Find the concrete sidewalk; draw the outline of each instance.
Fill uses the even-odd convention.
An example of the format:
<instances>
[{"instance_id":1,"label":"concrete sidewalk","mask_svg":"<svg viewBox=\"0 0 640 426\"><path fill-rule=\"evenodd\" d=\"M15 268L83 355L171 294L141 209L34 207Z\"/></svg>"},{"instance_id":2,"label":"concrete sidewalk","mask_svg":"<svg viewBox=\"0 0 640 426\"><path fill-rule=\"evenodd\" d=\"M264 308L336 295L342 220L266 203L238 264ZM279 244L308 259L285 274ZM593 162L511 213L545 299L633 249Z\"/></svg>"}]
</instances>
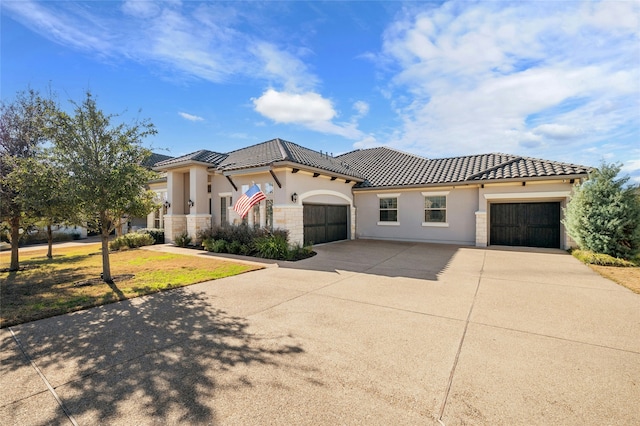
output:
<instances>
[{"instance_id":1,"label":"concrete sidewalk","mask_svg":"<svg viewBox=\"0 0 640 426\"><path fill-rule=\"evenodd\" d=\"M359 240L316 246L317 256L300 262L285 262L262 270L0 330L0 424L328 424L595 424L640 424L640 296L601 277L562 251L523 251Z\"/></svg>"}]
</instances>

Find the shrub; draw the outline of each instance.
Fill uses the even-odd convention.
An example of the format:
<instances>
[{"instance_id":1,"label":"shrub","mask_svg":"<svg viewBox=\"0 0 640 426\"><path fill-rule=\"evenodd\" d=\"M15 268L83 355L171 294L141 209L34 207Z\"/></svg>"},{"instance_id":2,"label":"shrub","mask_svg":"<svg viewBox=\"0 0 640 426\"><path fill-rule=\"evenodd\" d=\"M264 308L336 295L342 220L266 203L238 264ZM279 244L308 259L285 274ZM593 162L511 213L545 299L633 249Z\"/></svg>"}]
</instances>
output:
<instances>
[{"instance_id":1,"label":"shrub","mask_svg":"<svg viewBox=\"0 0 640 426\"><path fill-rule=\"evenodd\" d=\"M150 228L144 228L136 231L137 233L141 234L145 234L149 235L153 238L154 242L153 244L164 244L165 242L165 236L164 229Z\"/></svg>"},{"instance_id":2,"label":"shrub","mask_svg":"<svg viewBox=\"0 0 640 426\"><path fill-rule=\"evenodd\" d=\"M112 251L121 250L127 248L135 248L148 245L152 245L154 242L153 238L149 235L145 234L130 233L121 236L117 238L110 242L109 247Z\"/></svg>"},{"instance_id":3,"label":"shrub","mask_svg":"<svg viewBox=\"0 0 640 426\"><path fill-rule=\"evenodd\" d=\"M175 245L179 246L180 247L186 247L190 244L192 240L187 231L183 231L182 233L175 237L174 241Z\"/></svg>"},{"instance_id":4,"label":"shrub","mask_svg":"<svg viewBox=\"0 0 640 426\"><path fill-rule=\"evenodd\" d=\"M286 260L295 261L305 259L314 256L315 254L312 249L312 245L306 246L301 246L300 244L296 244L289 248Z\"/></svg>"},{"instance_id":5,"label":"shrub","mask_svg":"<svg viewBox=\"0 0 640 426\"><path fill-rule=\"evenodd\" d=\"M576 249L571 251L571 254L579 260L587 264L591 264L603 266L626 267L632 267L637 265L634 262L627 260L600 253L595 253L591 251L580 250Z\"/></svg>"},{"instance_id":6,"label":"shrub","mask_svg":"<svg viewBox=\"0 0 640 426\"><path fill-rule=\"evenodd\" d=\"M206 238L208 239L203 240L202 244L205 250L212 252L219 253L223 253L227 251L227 242L221 239L215 240L211 238Z\"/></svg>"},{"instance_id":7,"label":"shrub","mask_svg":"<svg viewBox=\"0 0 640 426\"><path fill-rule=\"evenodd\" d=\"M603 163L600 168L592 170L587 181L575 191L564 212L565 217L562 222L566 227L569 234L577 243L581 249L604 254L620 258L632 258L640 248L640 199L637 186L626 186L629 177L615 179L621 169L619 165Z\"/></svg>"},{"instance_id":8,"label":"shrub","mask_svg":"<svg viewBox=\"0 0 640 426\"><path fill-rule=\"evenodd\" d=\"M239 254L241 251L242 244L238 241L231 241L227 246L227 252L233 254Z\"/></svg>"},{"instance_id":9,"label":"shrub","mask_svg":"<svg viewBox=\"0 0 640 426\"><path fill-rule=\"evenodd\" d=\"M259 237L254 240L254 246L259 257L271 259L286 259L289 251L287 240L280 234L278 235L270 235Z\"/></svg>"},{"instance_id":10,"label":"shrub","mask_svg":"<svg viewBox=\"0 0 640 426\"><path fill-rule=\"evenodd\" d=\"M202 241L202 246L209 252L237 254L280 260L300 260L314 255L310 246L304 247L297 245L289 248L288 241L288 230L278 229L272 231L262 228L253 228L241 223L241 225L234 225L216 226L199 232L198 236Z\"/></svg>"}]
</instances>

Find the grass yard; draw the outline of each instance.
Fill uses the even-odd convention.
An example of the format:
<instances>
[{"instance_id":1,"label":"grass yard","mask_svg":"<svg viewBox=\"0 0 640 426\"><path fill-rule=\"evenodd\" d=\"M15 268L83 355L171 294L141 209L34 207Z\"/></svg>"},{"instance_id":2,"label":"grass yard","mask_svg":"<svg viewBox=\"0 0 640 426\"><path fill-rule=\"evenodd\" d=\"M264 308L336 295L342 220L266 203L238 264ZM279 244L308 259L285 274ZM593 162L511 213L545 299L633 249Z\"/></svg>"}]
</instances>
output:
<instances>
[{"instance_id":1,"label":"grass yard","mask_svg":"<svg viewBox=\"0 0 640 426\"><path fill-rule=\"evenodd\" d=\"M80 246L53 249L54 258L50 260L46 258L46 249L24 252L20 252L20 265L24 270L17 272L0 272L0 328L75 311L161 291L234 275L254 270L261 267L214 259L208 256L196 256L162 253L138 249L111 253L111 270L115 283L110 285L98 279L102 270L100 244L89 244ZM10 253L3 251L0 255L0 269L9 267Z\"/></svg>"},{"instance_id":2,"label":"grass yard","mask_svg":"<svg viewBox=\"0 0 640 426\"><path fill-rule=\"evenodd\" d=\"M640 267L619 267L595 265L588 265L594 270L604 277L609 279L619 284L628 288L634 292L640 295Z\"/></svg>"}]
</instances>

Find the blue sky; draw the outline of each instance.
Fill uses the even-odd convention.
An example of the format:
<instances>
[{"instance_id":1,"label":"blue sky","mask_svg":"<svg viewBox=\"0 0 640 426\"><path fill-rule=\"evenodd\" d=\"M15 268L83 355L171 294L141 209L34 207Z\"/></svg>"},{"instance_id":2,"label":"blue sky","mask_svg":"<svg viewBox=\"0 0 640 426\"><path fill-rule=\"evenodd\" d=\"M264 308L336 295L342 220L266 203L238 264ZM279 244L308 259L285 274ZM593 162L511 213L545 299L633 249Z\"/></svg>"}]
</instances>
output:
<instances>
[{"instance_id":1,"label":"blue sky","mask_svg":"<svg viewBox=\"0 0 640 426\"><path fill-rule=\"evenodd\" d=\"M510 2L274 1L270 2L124 1L1 1L1 99L10 101L17 91L31 87L45 92L50 85L61 101L81 100L87 88L97 95L99 106L108 113L123 113L121 119L148 118L156 125L159 134L145 142L155 150L177 156L200 149L225 152L278 137L315 149L339 154L354 149L384 145L432 158L492 152L502 152L595 166L602 161L624 163L624 171L640 184L640 3L636 1L585 2L560 1Z\"/></svg>"}]
</instances>

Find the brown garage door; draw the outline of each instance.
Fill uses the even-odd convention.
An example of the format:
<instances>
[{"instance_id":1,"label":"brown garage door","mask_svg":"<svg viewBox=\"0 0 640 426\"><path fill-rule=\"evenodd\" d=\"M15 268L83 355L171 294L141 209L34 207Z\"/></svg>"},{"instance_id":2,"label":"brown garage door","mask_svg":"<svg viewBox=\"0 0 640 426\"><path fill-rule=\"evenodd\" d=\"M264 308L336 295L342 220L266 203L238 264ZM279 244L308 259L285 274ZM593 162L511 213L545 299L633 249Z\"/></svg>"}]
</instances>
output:
<instances>
[{"instance_id":1,"label":"brown garage door","mask_svg":"<svg viewBox=\"0 0 640 426\"><path fill-rule=\"evenodd\" d=\"M542 203L510 203L490 204L490 244L495 245L520 246L554 248L560 248L560 202L544 202Z\"/></svg>"},{"instance_id":2,"label":"brown garage door","mask_svg":"<svg viewBox=\"0 0 640 426\"><path fill-rule=\"evenodd\" d=\"M348 210L348 206L340 205L327 205L303 204L303 211L304 239L304 244L317 244L334 241L343 240L348 239L347 226L348 222L347 218Z\"/></svg>"}]
</instances>

